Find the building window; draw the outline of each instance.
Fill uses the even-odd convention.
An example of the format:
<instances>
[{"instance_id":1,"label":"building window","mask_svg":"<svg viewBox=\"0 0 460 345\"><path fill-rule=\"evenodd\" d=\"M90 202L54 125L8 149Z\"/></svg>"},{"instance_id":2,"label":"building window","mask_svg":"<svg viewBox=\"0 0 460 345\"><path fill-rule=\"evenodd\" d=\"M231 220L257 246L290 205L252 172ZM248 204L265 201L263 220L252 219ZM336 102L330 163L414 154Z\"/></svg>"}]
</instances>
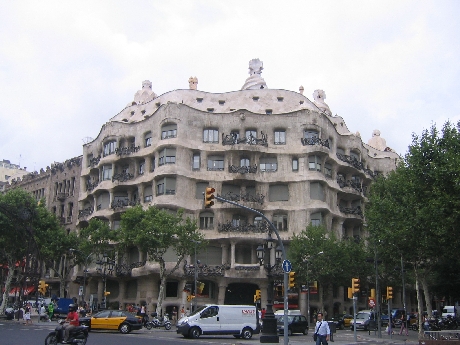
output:
<instances>
[{"instance_id":1,"label":"building window","mask_svg":"<svg viewBox=\"0 0 460 345\"><path fill-rule=\"evenodd\" d=\"M236 140L238 140L240 137L239 131L231 131L230 134L230 136Z\"/></svg>"},{"instance_id":2,"label":"building window","mask_svg":"<svg viewBox=\"0 0 460 345\"><path fill-rule=\"evenodd\" d=\"M200 168L200 162L201 164L200 158L200 154L198 153L194 153L193 156L192 169L195 170L199 170Z\"/></svg>"},{"instance_id":3,"label":"building window","mask_svg":"<svg viewBox=\"0 0 460 345\"><path fill-rule=\"evenodd\" d=\"M164 139L175 138L177 135L177 125L175 124L169 124L167 125L163 125L162 128L162 133L161 137L162 141Z\"/></svg>"},{"instance_id":4,"label":"building window","mask_svg":"<svg viewBox=\"0 0 460 345\"><path fill-rule=\"evenodd\" d=\"M305 130L304 133L304 137L305 139L309 139L318 138L319 136L318 131L312 130Z\"/></svg>"},{"instance_id":5,"label":"building window","mask_svg":"<svg viewBox=\"0 0 460 345\"><path fill-rule=\"evenodd\" d=\"M273 223L277 230L280 231L287 231L288 229L288 220L287 215L274 215L273 218Z\"/></svg>"},{"instance_id":6,"label":"building window","mask_svg":"<svg viewBox=\"0 0 460 345\"><path fill-rule=\"evenodd\" d=\"M324 188L322 184L318 182L311 182L310 185L310 199L315 200L325 201L325 195Z\"/></svg>"},{"instance_id":7,"label":"building window","mask_svg":"<svg viewBox=\"0 0 460 345\"><path fill-rule=\"evenodd\" d=\"M165 164L175 164L176 160L176 149L174 148L166 148L162 150L159 155L159 166L161 166Z\"/></svg>"},{"instance_id":8,"label":"building window","mask_svg":"<svg viewBox=\"0 0 460 345\"><path fill-rule=\"evenodd\" d=\"M112 178L112 165L104 165L102 168L102 180L111 180Z\"/></svg>"},{"instance_id":9,"label":"building window","mask_svg":"<svg viewBox=\"0 0 460 345\"><path fill-rule=\"evenodd\" d=\"M332 178L332 167L330 163L325 163L324 172L326 177Z\"/></svg>"},{"instance_id":10,"label":"building window","mask_svg":"<svg viewBox=\"0 0 460 345\"><path fill-rule=\"evenodd\" d=\"M164 178L158 181L157 180L156 191L156 195L172 195L176 194L176 179L174 178Z\"/></svg>"},{"instance_id":11,"label":"building window","mask_svg":"<svg viewBox=\"0 0 460 345\"><path fill-rule=\"evenodd\" d=\"M214 225L213 220L214 220L214 216L212 212L202 212L200 215L200 229L209 230L210 230L214 229Z\"/></svg>"},{"instance_id":12,"label":"building window","mask_svg":"<svg viewBox=\"0 0 460 345\"><path fill-rule=\"evenodd\" d=\"M243 226L247 224L247 218L245 216L239 215L234 215L232 219L232 226L235 227Z\"/></svg>"},{"instance_id":13,"label":"building window","mask_svg":"<svg viewBox=\"0 0 460 345\"><path fill-rule=\"evenodd\" d=\"M145 160L142 160L139 164L139 175L143 175L145 171Z\"/></svg>"},{"instance_id":14,"label":"building window","mask_svg":"<svg viewBox=\"0 0 460 345\"><path fill-rule=\"evenodd\" d=\"M248 144L256 144L257 135L257 131L253 129L249 129L251 130L246 130L246 139Z\"/></svg>"},{"instance_id":15,"label":"building window","mask_svg":"<svg viewBox=\"0 0 460 345\"><path fill-rule=\"evenodd\" d=\"M284 130L278 130L276 131L275 132L275 140L274 144L277 145L285 145L286 143L286 134Z\"/></svg>"},{"instance_id":16,"label":"building window","mask_svg":"<svg viewBox=\"0 0 460 345\"><path fill-rule=\"evenodd\" d=\"M145 147L148 147L152 145L152 137L151 132L149 132L145 134Z\"/></svg>"},{"instance_id":17,"label":"building window","mask_svg":"<svg viewBox=\"0 0 460 345\"><path fill-rule=\"evenodd\" d=\"M360 160L359 154L353 151L350 152L350 157L351 157L357 161L359 162Z\"/></svg>"},{"instance_id":18,"label":"building window","mask_svg":"<svg viewBox=\"0 0 460 345\"><path fill-rule=\"evenodd\" d=\"M320 226L322 223L322 217L321 213L317 212L319 213L315 213L311 214L310 219L311 217L311 225L316 226Z\"/></svg>"},{"instance_id":19,"label":"building window","mask_svg":"<svg viewBox=\"0 0 460 345\"><path fill-rule=\"evenodd\" d=\"M144 196L144 201L145 203L150 202L153 200L153 196L151 195L148 195Z\"/></svg>"},{"instance_id":20,"label":"building window","mask_svg":"<svg viewBox=\"0 0 460 345\"><path fill-rule=\"evenodd\" d=\"M293 158L292 161L292 171L298 171L299 169L299 165L298 160L297 158Z\"/></svg>"},{"instance_id":21,"label":"building window","mask_svg":"<svg viewBox=\"0 0 460 345\"><path fill-rule=\"evenodd\" d=\"M263 223L263 218L260 216L256 216L254 219L254 226L257 227L262 225Z\"/></svg>"},{"instance_id":22,"label":"building window","mask_svg":"<svg viewBox=\"0 0 460 345\"><path fill-rule=\"evenodd\" d=\"M208 143L218 143L219 141L219 131L216 129L205 129L203 132L203 142Z\"/></svg>"},{"instance_id":23,"label":"building window","mask_svg":"<svg viewBox=\"0 0 460 345\"><path fill-rule=\"evenodd\" d=\"M152 155L151 160L150 172L153 172L155 170L155 166L156 162L154 155L153 157Z\"/></svg>"},{"instance_id":24,"label":"building window","mask_svg":"<svg viewBox=\"0 0 460 345\"><path fill-rule=\"evenodd\" d=\"M309 170L312 170L321 171L321 160L319 156L313 155L311 156L309 156Z\"/></svg>"},{"instance_id":25,"label":"building window","mask_svg":"<svg viewBox=\"0 0 460 345\"><path fill-rule=\"evenodd\" d=\"M250 165L250 160L247 158L241 158L240 161L240 167L249 167Z\"/></svg>"},{"instance_id":26,"label":"building window","mask_svg":"<svg viewBox=\"0 0 460 345\"><path fill-rule=\"evenodd\" d=\"M224 169L224 157L220 156L209 156L208 159L207 170L210 171L223 171Z\"/></svg>"},{"instance_id":27,"label":"building window","mask_svg":"<svg viewBox=\"0 0 460 345\"><path fill-rule=\"evenodd\" d=\"M116 141L109 141L104 144L103 155L106 156L107 156L114 153L116 148Z\"/></svg>"},{"instance_id":28,"label":"building window","mask_svg":"<svg viewBox=\"0 0 460 345\"><path fill-rule=\"evenodd\" d=\"M277 170L277 161L275 157L266 157L260 159L260 171L265 172L276 172Z\"/></svg>"},{"instance_id":29,"label":"building window","mask_svg":"<svg viewBox=\"0 0 460 345\"><path fill-rule=\"evenodd\" d=\"M269 200L270 202L283 201L288 201L289 199L289 192L288 185L282 184L274 184L269 186Z\"/></svg>"},{"instance_id":30,"label":"building window","mask_svg":"<svg viewBox=\"0 0 460 345\"><path fill-rule=\"evenodd\" d=\"M351 179L354 183L359 185L360 183L361 185L361 177L357 175L352 175Z\"/></svg>"}]
</instances>

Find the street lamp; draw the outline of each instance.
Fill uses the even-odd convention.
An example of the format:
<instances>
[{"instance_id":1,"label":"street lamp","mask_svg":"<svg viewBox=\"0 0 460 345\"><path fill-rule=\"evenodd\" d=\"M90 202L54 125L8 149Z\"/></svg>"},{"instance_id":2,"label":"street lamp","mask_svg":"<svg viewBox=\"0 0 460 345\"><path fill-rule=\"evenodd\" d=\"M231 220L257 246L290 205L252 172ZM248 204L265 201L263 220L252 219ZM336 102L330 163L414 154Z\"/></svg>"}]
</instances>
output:
<instances>
[{"instance_id":1,"label":"street lamp","mask_svg":"<svg viewBox=\"0 0 460 345\"><path fill-rule=\"evenodd\" d=\"M82 289L81 302L84 302L85 298L86 286L86 280L88 269L88 262L89 258L94 254L92 253L91 253L86 257L85 262L85 264L83 272L84 276L83 277L83 282ZM71 252L78 252L84 254L79 250L71 248L70 251Z\"/></svg>"},{"instance_id":2,"label":"street lamp","mask_svg":"<svg viewBox=\"0 0 460 345\"><path fill-rule=\"evenodd\" d=\"M102 277L104 286L103 298L103 302L101 304L101 308L106 309L107 307L106 302L108 293L106 287L107 276L112 274L115 266L114 261L109 258L107 253L103 253L101 259L96 262L98 266L97 271Z\"/></svg>"},{"instance_id":3,"label":"street lamp","mask_svg":"<svg viewBox=\"0 0 460 345\"><path fill-rule=\"evenodd\" d=\"M192 311L195 311L197 303L196 301L197 291L197 285L198 269L197 250L197 244L201 244L201 241L192 240L191 243L192 241L195 245L194 256L194 290L195 298L192 299Z\"/></svg>"},{"instance_id":4,"label":"street lamp","mask_svg":"<svg viewBox=\"0 0 460 345\"><path fill-rule=\"evenodd\" d=\"M274 288L273 283L273 276L272 271L280 264L283 253L281 246L276 247L275 254L275 264L271 266L271 251L275 246L275 241L271 236L271 231L269 231L268 236L264 244L259 245L256 250L257 256L262 267L263 264L265 271L266 269L269 282L267 292L267 297L266 312L263 321L262 334L260 337L260 343L279 343L279 338L277 332L277 321L274 315L272 306L273 298L273 292ZM268 260L263 259L268 256ZM287 328L283 331L287 332ZM286 285L284 289L287 289Z\"/></svg>"},{"instance_id":5,"label":"street lamp","mask_svg":"<svg viewBox=\"0 0 460 345\"><path fill-rule=\"evenodd\" d=\"M310 291L309 272L309 260L318 255L320 255L324 253L325 252L321 251L320 252L314 255L310 256L304 258L304 262L307 264L306 268L307 288L307 315L308 323L310 324L311 321L310 316Z\"/></svg>"}]
</instances>

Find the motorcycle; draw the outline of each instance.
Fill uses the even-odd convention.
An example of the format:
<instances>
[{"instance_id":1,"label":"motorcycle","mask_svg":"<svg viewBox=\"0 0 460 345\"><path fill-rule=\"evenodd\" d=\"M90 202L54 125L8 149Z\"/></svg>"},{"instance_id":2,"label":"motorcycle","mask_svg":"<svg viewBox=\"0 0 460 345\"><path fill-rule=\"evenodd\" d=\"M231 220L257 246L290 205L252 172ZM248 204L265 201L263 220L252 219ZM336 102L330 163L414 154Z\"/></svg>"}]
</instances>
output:
<instances>
[{"instance_id":1,"label":"motorcycle","mask_svg":"<svg viewBox=\"0 0 460 345\"><path fill-rule=\"evenodd\" d=\"M153 328L159 328L163 327L167 330L170 330L172 326L167 314L164 316L162 321L160 321L157 317L157 313L151 313L152 319L152 320L145 323L145 327L149 330L151 330Z\"/></svg>"},{"instance_id":2,"label":"motorcycle","mask_svg":"<svg viewBox=\"0 0 460 345\"><path fill-rule=\"evenodd\" d=\"M66 344L74 344L85 345L87 341L88 335L88 326L78 326L72 330L69 335L69 339ZM61 320L57 322L59 324L54 331L49 333L45 340L45 345L52 345L61 344L64 339L64 326L65 320Z\"/></svg>"}]
</instances>

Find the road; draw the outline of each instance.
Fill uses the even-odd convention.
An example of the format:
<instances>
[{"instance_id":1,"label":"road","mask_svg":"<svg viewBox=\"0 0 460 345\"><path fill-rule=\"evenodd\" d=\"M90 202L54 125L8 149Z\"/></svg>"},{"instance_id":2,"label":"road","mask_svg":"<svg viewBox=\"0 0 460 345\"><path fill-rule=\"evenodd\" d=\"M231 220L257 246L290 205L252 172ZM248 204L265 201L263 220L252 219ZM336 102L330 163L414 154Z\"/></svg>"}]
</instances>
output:
<instances>
[{"instance_id":1,"label":"road","mask_svg":"<svg viewBox=\"0 0 460 345\"><path fill-rule=\"evenodd\" d=\"M150 330L144 329L125 335L118 332L94 331L90 332L87 344L108 345L121 345L141 343L144 345L149 344L155 345L192 344L223 344L227 345L236 344L260 344L259 335L254 335L252 340L244 340L236 339L231 336L201 336L199 340L187 339L176 333L174 328L168 332L163 329L154 329ZM22 322L12 321L0 320L0 345L33 345L38 344L43 345L47 334L56 327L56 323L37 323L35 322L31 325L23 325ZM354 342L353 332L345 329L334 334L334 341L328 344L333 345L366 344L372 345L375 344L404 344L409 345L418 344L417 336L416 332L410 331L409 337L404 336L394 335L392 340L387 334L382 334L382 338L378 338L376 334L360 331L358 333L358 342ZM296 334L289 338L289 345L297 345L314 344L311 334L306 335ZM283 344L283 337L280 335L280 344Z\"/></svg>"}]
</instances>

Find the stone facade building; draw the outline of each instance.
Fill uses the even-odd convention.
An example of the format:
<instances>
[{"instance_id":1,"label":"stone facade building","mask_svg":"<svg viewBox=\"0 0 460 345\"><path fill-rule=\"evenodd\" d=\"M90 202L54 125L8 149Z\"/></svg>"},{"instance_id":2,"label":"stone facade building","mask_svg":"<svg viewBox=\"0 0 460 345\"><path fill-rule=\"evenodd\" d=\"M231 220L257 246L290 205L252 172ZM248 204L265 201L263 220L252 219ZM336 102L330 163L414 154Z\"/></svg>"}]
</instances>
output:
<instances>
[{"instance_id":1,"label":"stone facade building","mask_svg":"<svg viewBox=\"0 0 460 345\"><path fill-rule=\"evenodd\" d=\"M250 61L250 75L239 92L211 93L197 90L198 78L190 78L190 89L176 90L156 96L149 81L144 81L134 100L102 127L96 139L84 145L81 170L78 227L84 227L92 216L107 221L113 229L120 227L120 217L125 209L138 203L175 211L182 208L187 216L197 220L200 229L210 245L196 256L201 263L197 278L204 283L204 289L197 297L197 303L251 303L256 289L261 289L263 308L267 301L267 275L257 258L256 249L267 237L267 230L259 216L230 204L217 202L211 209L203 209L203 193L207 186L215 187L217 194L260 211L274 223L288 249L293 233L299 233L309 224L323 224L340 237L364 237L362 210L370 184L378 173L386 173L394 169L400 157L376 138L370 145L363 142L360 136L349 131L342 117L333 115L325 102L325 91L315 90L313 102L303 95L303 86L296 92L268 88L261 75L262 62L257 59ZM159 290L159 266L146 260L145 254L134 248L116 263L129 268L126 274L108 277L107 286L111 300L126 303L147 303L149 310L153 310ZM193 282L193 272L187 264L167 283L165 304L166 310L187 308L185 285ZM102 298L103 286L94 266L89 268L86 300L92 295ZM346 288L339 287L334 301L340 313L352 304L346 298ZM297 308L305 310L304 299ZM171 253L171 266L176 260ZM329 313L337 312L330 306ZM310 305L315 308L314 297Z\"/></svg>"}]
</instances>

